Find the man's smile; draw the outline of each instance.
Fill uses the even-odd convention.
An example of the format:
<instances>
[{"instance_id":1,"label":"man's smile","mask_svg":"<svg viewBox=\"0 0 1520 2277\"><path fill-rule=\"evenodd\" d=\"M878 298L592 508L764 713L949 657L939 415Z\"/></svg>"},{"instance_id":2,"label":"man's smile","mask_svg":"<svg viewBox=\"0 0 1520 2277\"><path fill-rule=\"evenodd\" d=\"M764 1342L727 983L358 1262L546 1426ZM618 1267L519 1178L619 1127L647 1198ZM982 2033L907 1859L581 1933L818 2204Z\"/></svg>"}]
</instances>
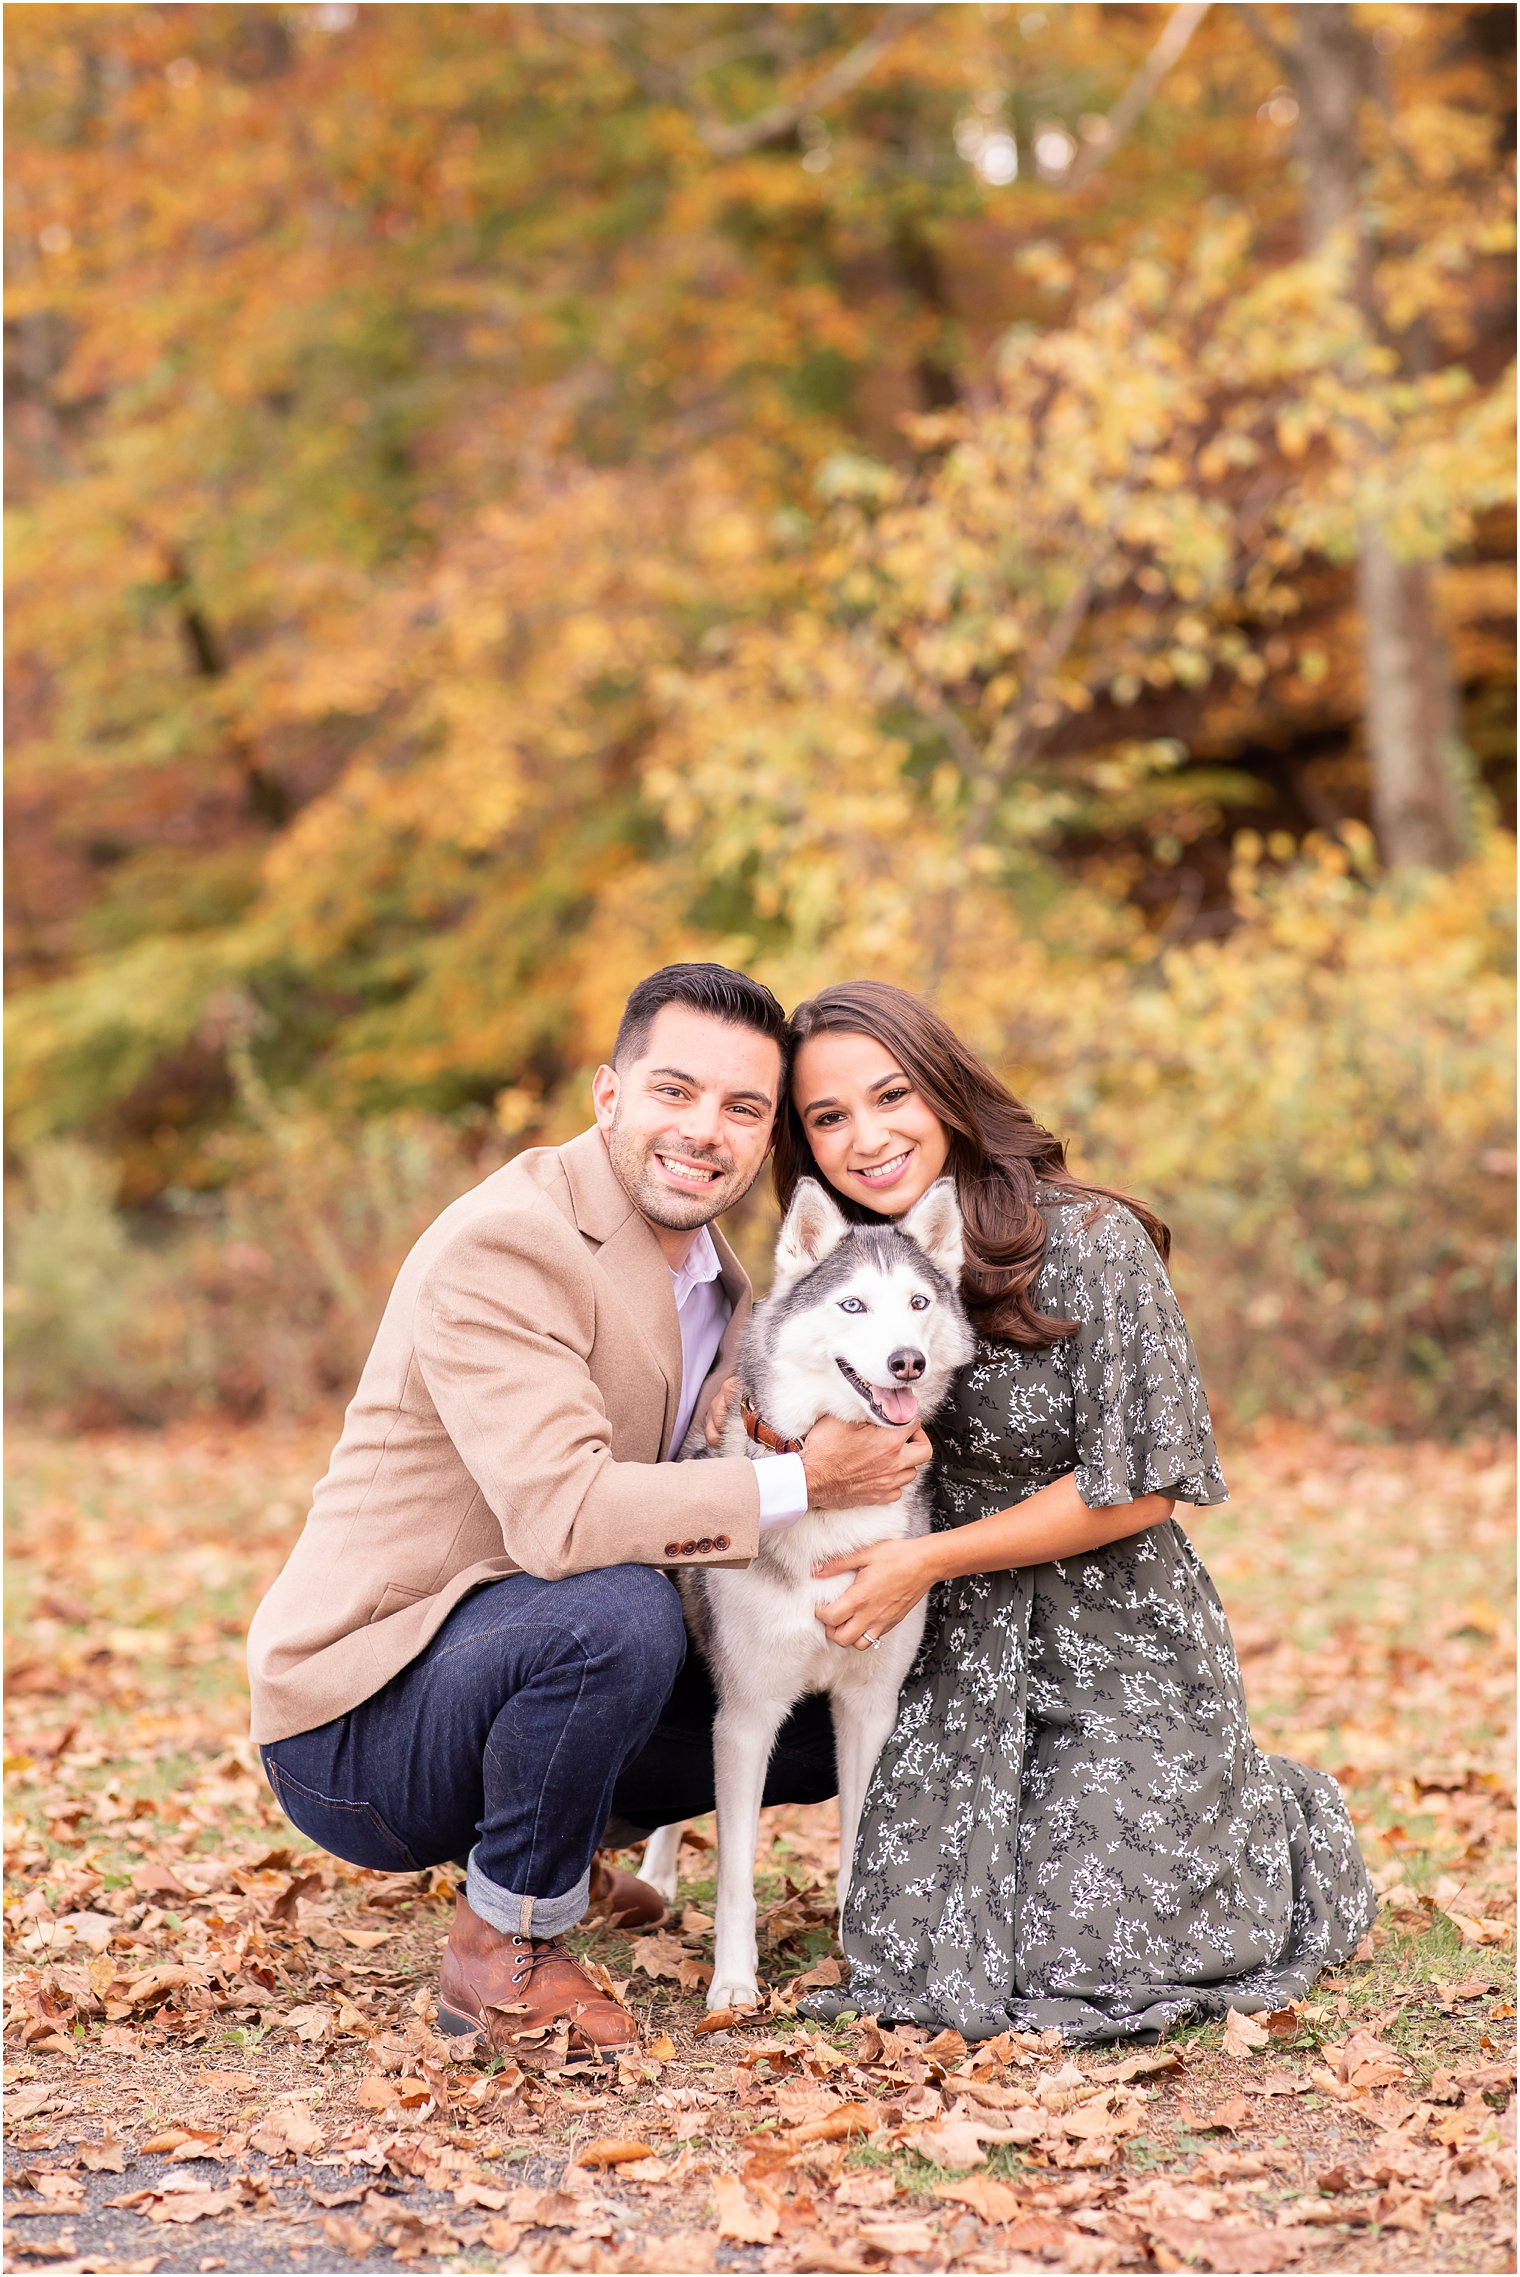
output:
<instances>
[{"instance_id":1,"label":"man's smile","mask_svg":"<svg viewBox=\"0 0 1520 2277\"><path fill-rule=\"evenodd\" d=\"M720 1167L683 1156L655 1149L654 1159L670 1178L680 1184L698 1189L716 1183L725 1173Z\"/></svg>"}]
</instances>

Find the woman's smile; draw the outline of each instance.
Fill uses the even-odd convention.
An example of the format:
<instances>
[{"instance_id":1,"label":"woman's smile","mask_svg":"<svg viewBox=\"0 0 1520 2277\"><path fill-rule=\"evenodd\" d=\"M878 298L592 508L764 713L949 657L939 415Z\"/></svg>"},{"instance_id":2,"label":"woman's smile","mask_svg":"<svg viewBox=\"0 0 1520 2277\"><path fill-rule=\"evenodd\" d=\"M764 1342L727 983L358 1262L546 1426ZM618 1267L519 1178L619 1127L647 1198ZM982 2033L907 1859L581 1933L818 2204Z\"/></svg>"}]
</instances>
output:
<instances>
[{"instance_id":1,"label":"woman's smile","mask_svg":"<svg viewBox=\"0 0 1520 2277\"><path fill-rule=\"evenodd\" d=\"M850 1175L876 1189L892 1186L903 1173L916 1149L909 1147L894 1154L885 1162L868 1167L855 1167L848 1171Z\"/></svg>"}]
</instances>

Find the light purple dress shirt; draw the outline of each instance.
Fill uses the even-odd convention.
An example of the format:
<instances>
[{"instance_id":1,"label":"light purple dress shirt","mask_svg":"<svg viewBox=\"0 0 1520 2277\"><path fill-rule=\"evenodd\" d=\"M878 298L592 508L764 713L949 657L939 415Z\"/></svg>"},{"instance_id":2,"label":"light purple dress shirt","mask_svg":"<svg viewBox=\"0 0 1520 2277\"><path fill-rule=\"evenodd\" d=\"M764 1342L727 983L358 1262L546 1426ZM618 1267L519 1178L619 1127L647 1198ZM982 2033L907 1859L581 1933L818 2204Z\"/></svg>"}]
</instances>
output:
<instances>
[{"instance_id":1,"label":"light purple dress shirt","mask_svg":"<svg viewBox=\"0 0 1520 2277\"><path fill-rule=\"evenodd\" d=\"M681 1396L671 1445L673 1454L682 1446L694 1415L698 1396L716 1357L732 1309L721 1282L721 1265L714 1245L706 1226L699 1229L681 1266L671 1269L681 1337L683 1365ZM763 1455L756 1462L761 1530L790 1523L806 1513L808 1500L805 1468L800 1454Z\"/></svg>"}]
</instances>

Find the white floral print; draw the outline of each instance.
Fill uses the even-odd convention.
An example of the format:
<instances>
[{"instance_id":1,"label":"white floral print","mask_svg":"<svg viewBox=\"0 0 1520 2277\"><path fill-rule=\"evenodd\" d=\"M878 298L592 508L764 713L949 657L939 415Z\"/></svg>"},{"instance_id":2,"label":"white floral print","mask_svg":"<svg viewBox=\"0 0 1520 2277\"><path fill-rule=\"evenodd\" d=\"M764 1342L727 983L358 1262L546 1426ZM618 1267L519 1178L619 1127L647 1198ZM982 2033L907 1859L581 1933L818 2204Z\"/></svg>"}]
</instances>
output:
<instances>
[{"instance_id":1,"label":"white floral print","mask_svg":"<svg viewBox=\"0 0 1520 2277\"><path fill-rule=\"evenodd\" d=\"M1349 1957L1370 1925L1376 1903L1339 1788L1328 1775L1255 1747L1224 1609L1187 1535L1171 1520L1106 1548L1044 1567L963 1577L935 1587L924 1639L866 1798L843 1934L850 1984L805 2004L815 2017L853 2011L960 2030L972 2041L1009 2029L1058 2029L1070 2043L1154 2036L1188 2015L1271 2009L1304 1995L1320 1969ZM1135 1216L1118 1205L1065 1202L1041 1189L1049 1245L1034 1299L1041 1312L1078 1322L1077 1334L1038 1352L985 1338L934 1428L936 1528L969 1524L1072 1472L1089 1507L1120 1505L1153 1490L1199 1506L1226 1499L1195 1354L1160 1258Z\"/></svg>"}]
</instances>

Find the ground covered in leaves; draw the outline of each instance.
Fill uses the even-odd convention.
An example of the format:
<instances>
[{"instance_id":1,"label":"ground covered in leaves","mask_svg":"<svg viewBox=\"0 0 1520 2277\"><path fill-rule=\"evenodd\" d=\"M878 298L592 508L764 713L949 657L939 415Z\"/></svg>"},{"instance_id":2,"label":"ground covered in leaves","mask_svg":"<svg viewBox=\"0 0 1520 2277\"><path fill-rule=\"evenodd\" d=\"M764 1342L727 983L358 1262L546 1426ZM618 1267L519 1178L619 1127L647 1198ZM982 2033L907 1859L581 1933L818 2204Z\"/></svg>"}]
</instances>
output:
<instances>
[{"instance_id":1,"label":"ground covered in leaves","mask_svg":"<svg viewBox=\"0 0 1520 2277\"><path fill-rule=\"evenodd\" d=\"M710 1959L711 1830L692 1830L679 1917L632 1940L605 1926L579 1940L639 2017L644 2053L600 2084L555 2068L555 2047L482 2070L432 2031L432 1975L449 1905L448 1876L367 1876L314 1853L277 1816L245 1738L240 1646L249 1611L299 1524L326 1434L265 1428L60 1441L12 1433L6 2244L9 2267L90 2271L449 2268L487 2271L1498 2270L1513 2267L1511 1448L1376 1445L1273 1430L1231 1450L1232 1504L1195 1522L1240 1643L1259 1738L1334 1771L1345 1786L1385 1901L1365 1955L1294 2010L1177 2033L1159 2048L1078 2053L1015 2035L969 2052L954 2034L808 2027L793 2014L801 1986L834 1980L828 1812L770 1813L764 1854L766 2013L709 2021L700 2001Z\"/></svg>"}]
</instances>

